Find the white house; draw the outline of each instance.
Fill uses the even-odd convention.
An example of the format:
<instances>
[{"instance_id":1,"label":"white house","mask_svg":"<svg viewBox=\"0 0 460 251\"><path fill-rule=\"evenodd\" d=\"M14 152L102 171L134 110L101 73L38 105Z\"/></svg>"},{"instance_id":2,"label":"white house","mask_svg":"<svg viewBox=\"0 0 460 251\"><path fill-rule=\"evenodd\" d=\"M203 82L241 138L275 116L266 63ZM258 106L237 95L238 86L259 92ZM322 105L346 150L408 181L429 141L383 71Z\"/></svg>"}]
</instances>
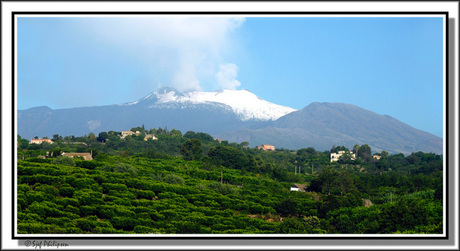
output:
<instances>
[{"instance_id":1,"label":"white house","mask_svg":"<svg viewBox=\"0 0 460 251\"><path fill-rule=\"evenodd\" d=\"M44 142L51 144L53 144L52 140L50 139L44 139L38 138L40 139L33 139L28 143L31 144L42 144Z\"/></svg>"},{"instance_id":2,"label":"white house","mask_svg":"<svg viewBox=\"0 0 460 251\"><path fill-rule=\"evenodd\" d=\"M265 151L269 151L267 150L273 151L275 150L275 146L271 145L263 144L260 146L256 146L256 149L261 149Z\"/></svg>"},{"instance_id":3,"label":"white house","mask_svg":"<svg viewBox=\"0 0 460 251\"><path fill-rule=\"evenodd\" d=\"M146 134L144 138L144 141L146 141L150 138L153 140L157 140L157 138L152 134Z\"/></svg>"},{"instance_id":4,"label":"white house","mask_svg":"<svg viewBox=\"0 0 460 251\"><path fill-rule=\"evenodd\" d=\"M122 139L126 137L127 136L133 135L135 134L136 136L140 134L140 132L138 131L134 132L130 130L126 131L122 131L121 134L122 134L121 137Z\"/></svg>"},{"instance_id":5,"label":"white house","mask_svg":"<svg viewBox=\"0 0 460 251\"><path fill-rule=\"evenodd\" d=\"M338 161L341 156L342 156L347 152L349 154L350 154L352 160L355 160L356 158L356 157L355 153L352 153L348 151L340 151L337 153L331 153L330 156L330 162Z\"/></svg>"},{"instance_id":6,"label":"white house","mask_svg":"<svg viewBox=\"0 0 460 251\"><path fill-rule=\"evenodd\" d=\"M293 184L290 189L290 191L296 191L305 192L307 188L307 185L297 184Z\"/></svg>"}]
</instances>

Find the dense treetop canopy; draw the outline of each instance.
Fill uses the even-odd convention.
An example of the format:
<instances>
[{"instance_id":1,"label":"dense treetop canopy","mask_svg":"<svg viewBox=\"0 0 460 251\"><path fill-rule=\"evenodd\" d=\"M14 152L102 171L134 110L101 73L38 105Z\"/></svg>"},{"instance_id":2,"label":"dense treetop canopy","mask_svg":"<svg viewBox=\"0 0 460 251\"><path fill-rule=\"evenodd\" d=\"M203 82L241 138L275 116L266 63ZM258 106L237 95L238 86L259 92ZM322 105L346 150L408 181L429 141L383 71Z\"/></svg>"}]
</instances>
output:
<instances>
[{"instance_id":1,"label":"dense treetop canopy","mask_svg":"<svg viewBox=\"0 0 460 251\"><path fill-rule=\"evenodd\" d=\"M162 128L146 130L143 126L131 129L141 133L121 138L121 133L113 131L87 135L82 137L53 135L53 144L32 144L18 136L17 169L17 223L18 233L35 234L39 233L66 234L80 233L87 234L145 233L158 234L186 234L190 233L213 234L289 234L293 233L316 234L348 233L355 234L386 233L415 233L432 234L443 233L443 157L432 153L415 152L410 155L379 153L380 159L373 158L369 145L357 145L349 151L357 155L356 160L341 158L335 162L329 161L331 151L320 152L311 147L293 151L286 149L267 151L248 147L247 142L237 143L215 140L208 134L200 132L183 132ZM63 152L91 153L93 160L86 160L61 156ZM294 184L306 184L306 191L290 191ZM333 146L332 151L348 150L345 146ZM145 134L154 134L158 140L145 139Z\"/></svg>"}]
</instances>

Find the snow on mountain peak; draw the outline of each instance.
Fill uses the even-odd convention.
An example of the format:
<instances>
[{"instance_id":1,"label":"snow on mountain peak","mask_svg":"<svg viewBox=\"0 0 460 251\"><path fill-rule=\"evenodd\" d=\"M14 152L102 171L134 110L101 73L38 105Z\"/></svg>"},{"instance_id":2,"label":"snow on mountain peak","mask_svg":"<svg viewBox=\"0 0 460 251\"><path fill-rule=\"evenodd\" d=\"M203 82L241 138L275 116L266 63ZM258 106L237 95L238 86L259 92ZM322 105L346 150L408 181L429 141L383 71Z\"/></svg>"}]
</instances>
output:
<instances>
[{"instance_id":1,"label":"snow on mountain peak","mask_svg":"<svg viewBox=\"0 0 460 251\"><path fill-rule=\"evenodd\" d=\"M227 105L239 116L241 120L275 120L283 116L296 110L292 108L271 103L260 98L248 90L221 90L213 92L194 91L181 93L171 88L161 88L161 89L153 93L158 99L154 104L181 103L188 103L197 104L210 103L208 104L217 103ZM143 99L149 98L151 96L148 96Z\"/></svg>"}]
</instances>

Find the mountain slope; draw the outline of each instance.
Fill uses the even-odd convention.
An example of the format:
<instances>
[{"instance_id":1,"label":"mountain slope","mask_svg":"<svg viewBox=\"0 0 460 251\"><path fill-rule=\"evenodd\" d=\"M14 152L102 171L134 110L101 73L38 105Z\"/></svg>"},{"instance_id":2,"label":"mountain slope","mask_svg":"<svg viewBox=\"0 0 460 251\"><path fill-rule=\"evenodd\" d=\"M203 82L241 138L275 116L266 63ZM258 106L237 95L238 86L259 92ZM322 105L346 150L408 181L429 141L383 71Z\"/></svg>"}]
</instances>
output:
<instances>
[{"instance_id":1,"label":"mountain slope","mask_svg":"<svg viewBox=\"0 0 460 251\"><path fill-rule=\"evenodd\" d=\"M185 132L190 130L206 132L214 135L226 131L243 128L271 119L276 119L295 110L291 108L277 105L266 101L246 90L238 91L226 90L215 92L193 92L181 93L171 88L161 88L136 101L125 104L53 110L47 107L41 107L18 111L18 134L27 139L37 136L41 137L45 136L50 137L55 134L76 136L113 130L118 131L126 130L143 124L148 128L166 127L170 129L174 128Z\"/></svg>"},{"instance_id":2,"label":"mountain slope","mask_svg":"<svg viewBox=\"0 0 460 251\"><path fill-rule=\"evenodd\" d=\"M380 115L353 105L337 103L313 103L298 111L291 108L277 105L266 101L246 90L225 90L214 92L191 92L181 93L171 88L161 88L136 101L117 105L53 110L47 107L38 107L18 112L18 134L29 140L35 136L44 137L52 137L55 133L63 136L72 135L79 136L91 133L97 134L103 131L120 131L143 125L147 128L174 128L183 132L190 131L205 132L231 142L249 141L251 146L263 144L272 144L279 148L298 149L312 146L318 150L328 150L334 145L342 145L351 148L356 144L369 144L374 152L384 150L394 153L409 153L418 151L438 153L443 153L443 139L411 127L387 115Z\"/></svg>"},{"instance_id":3,"label":"mountain slope","mask_svg":"<svg viewBox=\"0 0 460 251\"><path fill-rule=\"evenodd\" d=\"M312 146L320 150L330 149L334 145L343 145L350 148L357 144L369 144L374 151L380 151L384 150L395 153L401 152L406 154L416 151L442 153L443 142L441 138L411 127L387 115L380 115L353 105L337 103L313 103L303 109L286 115L257 129L245 129L221 134L220 137L233 141L249 141L255 145L262 144L275 144L279 147L294 149Z\"/></svg>"}]
</instances>

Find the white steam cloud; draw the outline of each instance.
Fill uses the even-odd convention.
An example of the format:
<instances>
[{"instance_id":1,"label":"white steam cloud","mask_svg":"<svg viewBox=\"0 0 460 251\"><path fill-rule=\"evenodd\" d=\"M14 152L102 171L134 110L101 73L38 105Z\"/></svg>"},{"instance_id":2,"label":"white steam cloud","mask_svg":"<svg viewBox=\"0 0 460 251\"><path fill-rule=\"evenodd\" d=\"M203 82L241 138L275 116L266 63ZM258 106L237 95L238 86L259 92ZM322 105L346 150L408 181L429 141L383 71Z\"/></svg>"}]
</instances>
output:
<instances>
[{"instance_id":1,"label":"white steam cloud","mask_svg":"<svg viewBox=\"0 0 460 251\"><path fill-rule=\"evenodd\" d=\"M219 85L224 89L229 89L233 90L242 84L237 80L236 81L238 68L237 65L231 63L227 63L229 64L220 65L220 71L216 73L216 78L218 82Z\"/></svg>"},{"instance_id":2,"label":"white steam cloud","mask_svg":"<svg viewBox=\"0 0 460 251\"><path fill-rule=\"evenodd\" d=\"M228 63L228 53L232 53L235 40L232 35L234 31L244 23L244 18L204 17L174 16L139 17L91 19L87 21L94 33L95 38L106 46L114 47L119 50L120 58L128 57L136 62L136 68L148 74L148 78L152 83L144 88L156 88L160 82L182 91L207 89L204 87L215 88L234 89L239 86L240 82L236 80L238 68L235 64ZM140 91L141 95L145 94L145 89Z\"/></svg>"}]
</instances>

